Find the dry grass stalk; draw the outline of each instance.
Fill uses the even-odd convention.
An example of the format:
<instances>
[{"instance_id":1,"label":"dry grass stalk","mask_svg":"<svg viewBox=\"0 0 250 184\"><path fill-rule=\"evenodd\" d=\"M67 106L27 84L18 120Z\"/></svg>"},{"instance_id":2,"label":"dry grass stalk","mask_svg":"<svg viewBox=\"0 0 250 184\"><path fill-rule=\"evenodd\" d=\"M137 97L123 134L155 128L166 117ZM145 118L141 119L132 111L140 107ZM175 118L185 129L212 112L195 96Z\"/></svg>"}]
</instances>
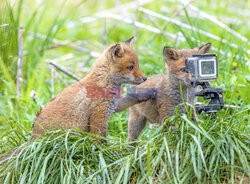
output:
<instances>
[{"instance_id":1,"label":"dry grass stalk","mask_svg":"<svg viewBox=\"0 0 250 184\"><path fill-rule=\"evenodd\" d=\"M51 65L55 67L57 69L64 73L70 77L78 81L80 80L80 78L74 74L64 67L61 66L54 61L48 59L48 60L45 61L47 62Z\"/></svg>"},{"instance_id":2,"label":"dry grass stalk","mask_svg":"<svg viewBox=\"0 0 250 184\"><path fill-rule=\"evenodd\" d=\"M20 27L19 29L19 33L18 48L18 59L17 74L16 91L16 95L18 99L20 96L21 90L22 74L22 66L23 62L22 64L23 54L23 39L24 27Z\"/></svg>"}]
</instances>

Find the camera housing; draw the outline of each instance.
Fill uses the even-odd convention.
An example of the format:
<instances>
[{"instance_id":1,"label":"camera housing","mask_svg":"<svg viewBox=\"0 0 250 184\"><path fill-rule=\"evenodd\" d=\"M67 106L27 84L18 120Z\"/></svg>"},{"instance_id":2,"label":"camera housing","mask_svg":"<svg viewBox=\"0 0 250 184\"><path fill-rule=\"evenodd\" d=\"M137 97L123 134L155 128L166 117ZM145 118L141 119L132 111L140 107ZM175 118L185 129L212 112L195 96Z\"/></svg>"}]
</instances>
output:
<instances>
[{"instance_id":1,"label":"camera housing","mask_svg":"<svg viewBox=\"0 0 250 184\"><path fill-rule=\"evenodd\" d=\"M193 55L193 57L185 59L186 67L187 71L190 75L191 76L191 80L195 80L201 82L205 82L212 81L218 78L218 65L217 56L214 54L201 54L199 55Z\"/></svg>"}]
</instances>

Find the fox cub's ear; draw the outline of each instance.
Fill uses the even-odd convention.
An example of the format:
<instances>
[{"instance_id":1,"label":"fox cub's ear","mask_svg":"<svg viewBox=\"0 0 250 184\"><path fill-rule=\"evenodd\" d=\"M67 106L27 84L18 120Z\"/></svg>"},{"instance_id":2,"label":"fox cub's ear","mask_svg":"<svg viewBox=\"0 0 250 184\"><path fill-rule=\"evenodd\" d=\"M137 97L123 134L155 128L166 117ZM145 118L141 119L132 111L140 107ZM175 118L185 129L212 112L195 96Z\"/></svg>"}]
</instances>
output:
<instances>
[{"instance_id":1,"label":"fox cub's ear","mask_svg":"<svg viewBox=\"0 0 250 184\"><path fill-rule=\"evenodd\" d=\"M164 59L166 62L178 60L180 57L180 55L177 50L171 47L164 47L163 52Z\"/></svg>"},{"instance_id":2,"label":"fox cub's ear","mask_svg":"<svg viewBox=\"0 0 250 184\"><path fill-rule=\"evenodd\" d=\"M198 48L199 50L198 49L198 54L205 54L209 53L211 47L211 43L208 43Z\"/></svg>"},{"instance_id":3,"label":"fox cub's ear","mask_svg":"<svg viewBox=\"0 0 250 184\"><path fill-rule=\"evenodd\" d=\"M132 37L126 41L124 43L130 46L131 46L133 42L135 39L134 35L133 37Z\"/></svg>"},{"instance_id":4,"label":"fox cub's ear","mask_svg":"<svg viewBox=\"0 0 250 184\"><path fill-rule=\"evenodd\" d=\"M117 44L113 46L110 48L112 58L114 61L116 57L123 57L124 53L124 48L123 50L122 44L118 43L120 44Z\"/></svg>"}]
</instances>

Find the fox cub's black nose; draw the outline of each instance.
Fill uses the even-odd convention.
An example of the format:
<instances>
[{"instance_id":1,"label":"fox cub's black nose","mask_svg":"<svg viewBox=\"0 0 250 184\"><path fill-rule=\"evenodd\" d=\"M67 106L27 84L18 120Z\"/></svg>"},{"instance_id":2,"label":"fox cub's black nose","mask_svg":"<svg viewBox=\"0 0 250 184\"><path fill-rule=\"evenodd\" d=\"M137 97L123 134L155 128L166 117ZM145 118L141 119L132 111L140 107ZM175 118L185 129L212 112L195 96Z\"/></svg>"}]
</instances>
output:
<instances>
[{"instance_id":1,"label":"fox cub's black nose","mask_svg":"<svg viewBox=\"0 0 250 184\"><path fill-rule=\"evenodd\" d=\"M147 77L143 77L143 80L146 81L147 79Z\"/></svg>"}]
</instances>

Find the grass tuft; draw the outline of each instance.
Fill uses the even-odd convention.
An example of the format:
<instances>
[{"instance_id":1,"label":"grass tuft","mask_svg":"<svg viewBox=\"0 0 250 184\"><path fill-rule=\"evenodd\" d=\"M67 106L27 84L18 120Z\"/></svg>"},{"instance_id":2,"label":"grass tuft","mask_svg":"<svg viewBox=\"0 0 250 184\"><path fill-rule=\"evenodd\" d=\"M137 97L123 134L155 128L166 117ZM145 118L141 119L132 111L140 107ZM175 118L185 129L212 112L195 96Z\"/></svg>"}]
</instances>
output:
<instances>
[{"instance_id":1,"label":"grass tuft","mask_svg":"<svg viewBox=\"0 0 250 184\"><path fill-rule=\"evenodd\" d=\"M166 124L161 126L152 132L149 140L141 141L137 141L138 147L133 147L126 143L109 139L107 144L100 144L93 140L93 135L74 130L49 132L42 138L38 140L25 142L15 149L18 153L13 153L8 162L2 165L0 171L0 182L6 182L10 179L16 183L21 183L23 180L26 183L53 183L60 181L74 183L127 183L144 182L148 183L152 182L185 183L222 183L235 179L239 176L244 178L249 177L250 169L248 164L249 154L249 141L247 133L241 128L239 128L237 123L220 121L218 118L213 122L200 121L194 123L185 115L177 115L168 120L172 125L166 130ZM20 133L16 131L16 134L5 136L5 141L0 142L2 151L11 138L15 140Z\"/></svg>"}]
</instances>

